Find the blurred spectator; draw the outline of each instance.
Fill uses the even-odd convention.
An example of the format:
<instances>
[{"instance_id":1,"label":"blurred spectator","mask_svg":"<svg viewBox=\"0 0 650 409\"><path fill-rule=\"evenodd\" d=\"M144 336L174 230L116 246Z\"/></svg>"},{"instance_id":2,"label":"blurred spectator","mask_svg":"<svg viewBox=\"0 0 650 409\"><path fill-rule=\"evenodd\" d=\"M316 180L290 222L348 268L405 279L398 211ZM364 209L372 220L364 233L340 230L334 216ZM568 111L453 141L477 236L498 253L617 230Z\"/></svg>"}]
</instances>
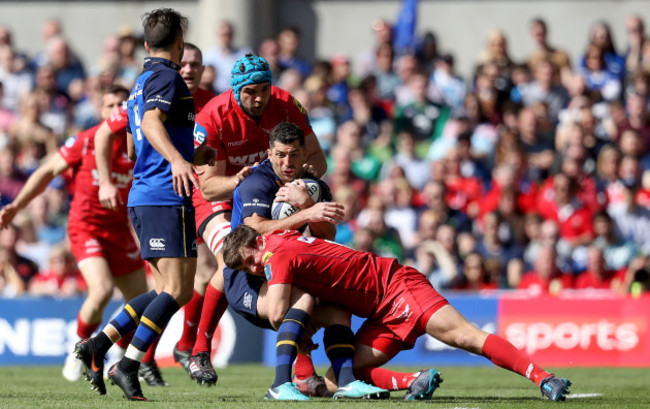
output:
<instances>
[{"instance_id":1,"label":"blurred spectator","mask_svg":"<svg viewBox=\"0 0 650 409\"><path fill-rule=\"evenodd\" d=\"M272 82L275 84L280 75L281 69L278 62L279 54L279 46L277 41L273 38L269 38L262 41L259 47L259 56L263 58L268 62L272 75Z\"/></svg>"},{"instance_id":2,"label":"blurred spectator","mask_svg":"<svg viewBox=\"0 0 650 409\"><path fill-rule=\"evenodd\" d=\"M563 83L563 79L567 78L571 68L570 60L568 54L564 51L551 46L548 42L548 34L546 22L540 18L535 18L530 22L529 27L531 37L535 44L535 51L528 57L528 65L533 72L537 71L538 64L543 61L550 61L553 66L552 75L553 81L553 85L559 85Z\"/></svg>"},{"instance_id":3,"label":"blurred spectator","mask_svg":"<svg viewBox=\"0 0 650 409\"><path fill-rule=\"evenodd\" d=\"M458 263L455 250L455 228L445 225L441 225L438 230L437 240L427 240L419 244L415 251L415 268L426 275L428 279L436 288L449 289L458 285L461 281Z\"/></svg>"},{"instance_id":4,"label":"blurred spectator","mask_svg":"<svg viewBox=\"0 0 650 409\"><path fill-rule=\"evenodd\" d=\"M58 140L52 130L42 122L42 108L39 102L39 97L35 94L28 94L21 102L20 114L9 130L9 134L12 141L25 152L27 146L36 148L36 160L39 160L47 154L55 152L58 148ZM20 162L24 163L25 161L21 159Z\"/></svg>"},{"instance_id":5,"label":"blurred spectator","mask_svg":"<svg viewBox=\"0 0 650 409\"><path fill-rule=\"evenodd\" d=\"M428 172L431 164L427 161L416 157L415 148L415 141L413 135L407 131L403 131L398 134L396 140L396 152L392 159L384 163L382 171L383 178L387 175L394 166L400 166L403 170L407 180L412 187L417 190L422 190L428 179Z\"/></svg>"},{"instance_id":6,"label":"blurred spectator","mask_svg":"<svg viewBox=\"0 0 650 409\"><path fill-rule=\"evenodd\" d=\"M603 147L598 154L596 173L596 185L598 190L601 195L605 195L605 192L608 185L614 183L618 180L618 169L621 158L620 151L613 145L610 144ZM610 198L605 197L607 203Z\"/></svg>"},{"instance_id":7,"label":"blurred spectator","mask_svg":"<svg viewBox=\"0 0 650 409\"><path fill-rule=\"evenodd\" d=\"M359 58L361 62L359 71L362 76L364 76L370 73L378 67L376 67L379 48L385 45L390 45L392 51L393 39L393 29L390 23L386 20L374 20L371 27L375 37L375 44L361 54Z\"/></svg>"},{"instance_id":8,"label":"blurred spectator","mask_svg":"<svg viewBox=\"0 0 650 409\"><path fill-rule=\"evenodd\" d=\"M11 223L8 228L0 230L0 295L5 296L10 296L22 294L26 291L31 280L38 273L38 266L32 261L19 254L16 249L16 245L18 238L18 228Z\"/></svg>"},{"instance_id":9,"label":"blurred spectator","mask_svg":"<svg viewBox=\"0 0 650 409\"><path fill-rule=\"evenodd\" d=\"M476 252L471 252L464 258L462 282L454 289L461 290L473 291L494 290L498 288L497 283L492 278L486 269L485 264L480 254Z\"/></svg>"},{"instance_id":10,"label":"blurred spectator","mask_svg":"<svg viewBox=\"0 0 650 409\"><path fill-rule=\"evenodd\" d=\"M350 110L347 114L339 117L340 127L345 126L344 124L352 119L362 128L362 138L364 147L368 146L376 139L380 132L382 123L388 119L388 115L381 105L378 104L377 101L372 99L373 86L369 83L373 76L366 78L358 88L349 89L348 98Z\"/></svg>"},{"instance_id":11,"label":"blurred spectator","mask_svg":"<svg viewBox=\"0 0 650 409\"><path fill-rule=\"evenodd\" d=\"M373 196L369 198L368 205L359 214L357 221L359 226L367 228L373 233L375 238L373 244L374 252L383 257L392 257L402 261L404 254L404 250L397 230L386 225L386 208L379 197Z\"/></svg>"},{"instance_id":12,"label":"blurred spectator","mask_svg":"<svg viewBox=\"0 0 650 409\"><path fill-rule=\"evenodd\" d=\"M279 76L277 80L277 86L282 89L292 94L293 94L302 86L303 78L298 70L293 68L289 68L282 71Z\"/></svg>"},{"instance_id":13,"label":"blurred spectator","mask_svg":"<svg viewBox=\"0 0 650 409\"><path fill-rule=\"evenodd\" d=\"M396 90L401 83L401 79L394 69L394 49L390 43L379 44L376 50L376 60L374 69L369 72L369 75L373 75L376 80L378 94L379 98L393 100L395 99L395 94Z\"/></svg>"},{"instance_id":14,"label":"blurred spectator","mask_svg":"<svg viewBox=\"0 0 650 409\"><path fill-rule=\"evenodd\" d=\"M368 182L354 174L352 167L352 158L350 153L343 145L337 145L333 147L329 158L332 165L328 164L328 172L325 177L328 184L333 192L343 186L350 186L359 193L361 199L364 204L367 197Z\"/></svg>"},{"instance_id":15,"label":"blurred spectator","mask_svg":"<svg viewBox=\"0 0 650 409\"><path fill-rule=\"evenodd\" d=\"M481 238L477 243L476 251L482 256L484 260L493 260L499 264L499 286L502 288L513 288L517 286L522 275L523 271L523 250L518 244L507 244L502 241L499 230L502 220L501 216L496 212L486 214Z\"/></svg>"},{"instance_id":16,"label":"blurred spectator","mask_svg":"<svg viewBox=\"0 0 650 409\"><path fill-rule=\"evenodd\" d=\"M539 249L537 258L534 264L534 270L527 272L522 278L517 287L519 289L524 289L536 294L548 293L553 294L557 294L566 289L571 289L573 286L573 275L565 273L559 270L556 264L556 251L554 247L550 246L544 246Z\"/></svg>"},{"instance_id":17,"label":"blurred spectator","mask_svg":"<svg viewBox=\"0 0 650 409\"><path fill-rule=\"evenodd\" d=\"M56 246L51 251L49 257L48 269L37 274L31 281L29 291L31 295L40 296L69 297L87 291L87 287L75 264L74 259L70 251L61 246Z\"/></svg>"},{"instance_id":18,"label":"blurred spectator","mask_svg":"<svg viewBox=\"0 0 650 409\"><path fill-rule=\"evenodd\" d=\"M595 245L589 247L587 262L587 270L581 274L576 278L575 285L575 289L607 289L622 292L626 292L625 270L611 270L606 265L603 251Z\"/></svg>"},{"instance_id":19,"label":"blurred spectator","mask_svg":"<svg viewBox=\"0 0 650 409\"><path fill-rule=\"evenodd\" d=\"M421 201L425 204L421 210L425 211L430 210L436 212L439 224L447 224L454 227L459 232L467 232L471 230L472 222L465 213L459 210L449 207L446 200L447 194L447 189L441 181L432 180L427 183L421 193Z\"/></svg>"},{"instance_id":20,"label":"blurred spectator","mask_svg":"<svg viewBox=\"0 0 650 409\"><path fill-rule=\"evenodd\" d=\"M630 15L625 20L625 27L627 35L627 49L625 55L625 63L627 76L629 77L634 73L641 68L642 54L643 43L648 39L646 37L644 23L640 16L636 15Z\"/></svg>"},{"instance_id":21,"label":"blurred spectator","mask_svg":"<svg viewBox=\"0 0 650 409\"><path fill-rule=\"evenodd\" d=\"M449 106L454 113L458 113L463 107L464 99L467 92L467 87L465 81L454 72L454 57L450 54L443 54L436 59L434 63L434 70L432 70L430 84L429 95L433 101L439 104Z\"/></svg>"},{"instance_id":22,"label":"blurred spectator","mask_svg":"<svg viewBox=\"0 0 650 409\"><path fill-rule=\"evenodd\" d=\"M343 205L345 214L342 221L337 226L335 241L338 243L345 245L352 245L355 232L359 229L356 220L360 208L359 199L359 193L350 186L340 186L333 194L333 199L334 201Z\"/></svg>"},{"instance_id":23,"label":"blurred spectator","mask_svg":"<svg viewBox=\"0 0 650 409\"><path fill-rule=\"evenodd\" d=\"M37 99L40 110L40 120L43 124L51 129L60 140L69 125L69 118L72 106L69 95L59 90L56 85L54 71L52 67L48 65L44 65L39 67L36 73L36 87L33 94Z\"/></svg>"},{"instance_id":24,"label":"blurred spectator","mask_svg":"<svg viewBox=\"0 0 650 409\"><path fill-rule=\"evenodd\" d=\"M419 65L418 66L420 71L430 75L433 71L435 63L439 56L437 37L433 32L427 30L422 37L415 55Z\"/></svg>"},{"instance_id":25,"label":"blurred spectator","mask_svg":"<svg viewBox=\"0 0 650 409\"><path fill-rule=\"evenodd\" d=\"M615 141L619 142L623 132L626 130L634 130L638 132L642 140L641 149L639 154L647 153L650 146L650 113L648 109L648 98L636 94L632 94L627 97L626 104L626 111L627 113L626 120L618 125Z\"/></svg>"},{"instance_id":26,"label":"blurred spectator","mask_svg":"<svg viewBox=\"0 0 650 409\"><path fill-rule=\"evenodd\" d=\"M131 89L141 70L140 60L135 56L138 49L138 42L132 29L130 26L123 26L118 31L118 59L119 67L116 76L116 80L115 82L124 86L128 89Z\"/></svg>"},{"instance_id":27,"label":"blurred spectator","mask_svg":"<svg viewBox=\"0 0 650 409\"><path fill-rule=\"evenodd\" d=\"M406 252L410 252L414 248L416 240L417 214L413 206L413 189L404 177L398 177L395 179L384 179L378 187L380 190L383 186L388 191L383 194L388 197L387 206L385 217L386 224L398 231L401 242ZM386 182L389 182L386 188Z\"/></svg>"},{"instance_id":28,"label":"blurred spectator","mask_svg":"<svg viewBox=\"0 0 650 409\"><path fill-rule=\"evenodd\" d=\"M218 24L216 32L217 41L215 46L207 50L203 55L203 59L204 65L211 65L215 70L215 78L213 84L214 90L219 94L227 91L230 87L231 70L236 61L243 56L252 51L248 48L244 47L236 47L233 42L234 36L234 28L231 22L223 21Z\"/></svg>"},{"instance_id":29,"label":"blurred spectator","mask_svg":"<svg viewBox=\"0 0 650 409\"><path fill-rule=\"evenodd\" d=\"M12 202L24 185L26 180L26 176L18 171L16 164L16 159L15 154L10 147L6 147L0 151L0 202L2 206Z\"/></svg>"},{"instance_id":30,"label":"blurred spectator","mask_svg":"<svg viewBox=\"0 0 650 409\"><path fill-rule=\"evenodd\" d=\"M587 49L583 65L577 70L578 74L584 78L587 89L593 92L598 92L601 98L607 101L612 101L620 99L622 95L623 84L620 77L620 73L609 70L606 62L605 51L596 45L592 43Z\"/></svg>"},{"instance_id":31,"label":"blurred spectator","mask_svg":"<svg viewBox=\"0 0 650 409\"><path fill-rule=\"evenodd\" d=\"M498 81L503 83L502 87L497 85L498 89L509 90L509 85L512 71L514 64L508 53L507 41L504 33L500 30L494 29L489 32L487 38L486 47L479 57L478 62L479 67L486 65L484 64L494 63L498 70Z\"/></svg>"},{"instance_id":32,"label":"blurred spectator","mask_svg":"<svg viewBox=\"0 0 650 409\"><path fill-rule=\"evenodd\" d=\"M60 36L56 36L49 39L46 45L46 59L38 63L38 69L48 64L54 71L56 85L56 89L60 92L65 93L69 93L69 86L76 80L85 80L86 76L85 69L80 59L71 51L67 40Z\"/></svg>"},{"instance_id":33,"label":"blurred spectator","mask_svg":"<svg viewBox=\"0 0 650 409\"><path fill-rule=\"evenodd\" d=\"M523 96L523 102L525 106L532 106L542 102L548 106L550 119L555 126L559 121L559 112L568 105L569 101L568 91L561 84L553 82L553 66L549 59L537 61L534 71L534 81L524 88Z\"/></svg>"},{"instance_id":34,"label":"blurred spectator","mask_svg":"<svg viewBox=\"0 0 650 409\"><path fill-rule=\"evenodd\" d=\"M286 27L280 31L277 37L278 47L279 45L278 65L282 71L291 68L295 69L301 74L302 78L308 77L311 71L311 64L305 59L298 55L298 51L300 40L300 33L297 27Z\"/></svg>"},{"instance_id":35,"label":"blurred spectator","mask_svg":"<svg viewBox=\"0 0 650 409\"><path fill-rule=\"evenodd\" d=\"M592 26L590 30L589 40L589 44L594 46L602 52L601 55L604 62L604 69L615 78L622 85L625 73L625 58L617 53L611 30L608 24L603 21L599 21ZM588 64L588 53L580 60L580 68L585 68Z\"/></svg>"},{"instance_id":36,"label":"blurred spectator","mask_svg":"<svg viewBox=\"0 0 650 409\"><path fill-rule=\"evenodd\" d=\"M327 156L330 152L335 138L337 126L333 109L327 97L327 84L323 79L316 77L309 77L304 84L304 90L298 90L294 95L308 112L312 128L319 141L321 147Z\"/></svg>"},{"instance_id":37,"label":"blurred spectator","mask_svg":"<svg viewBox=\"0 0 650 409\"><path fill-rule=\"evenodd\" d=\"M620 270L626 268L636 255L637 250L633 242L617 237L613 221L610 215L606 211L602 211L594 216L594 230L596 237L593 244L603 250L603 254L605 258L607 268L611 270Z\"/></svg>"},{"instance_id":38,"label":"blurred spectator","mask_svg":"<svg viewBox=\"0 0 650 409\"><path fill-rule=\"evenodd\" d=\"M639 188L639 182L633 178L623 178L621 181L623 188L623 202L619 204L610 206L607 210L614 222L616 229L618 235L633 243L644 255L650 255L650 209L638 205L635 200L636 194Z\"/></svg>"},{"instance_id":39,"label":"blurred spectator","mask_svg":"<svg viewBox=\"0 0 650 409\"><path fill-rule=\"evenodd\" d=\"M417 61L414 55L409 54L405 54L396 59L395 65L397 74L400 80L400 85L395 88L395 101L397 105L406 105L412 102L415 98L409 84L411 77L418 73L417 66Z\"/></svg>"},{"instance_id":40,"label":"blurred spectator","mask_svg":"<svg viewBox=\"0 0 650 409\"><path fill-rule=\"evenodd\" d=\"M447 192L445 199L449 207L461 211L471 218L475 218L479 212L480 199L483 195L483 190L481 181L477 178L473 177L464 177L461 173L461 163L457 148L452 147L448 149L443 160L442 178Z\"/></svg>"},{"instance_id":41,"label":"blurred spectator","mask_svg":"<svg viewBox=\"0 0 650 409\"><path fill-rule=\"evenodd\" d=\"M530 108L524 108L519 112L518 123L519 135L523 144L524 149L528 156L528 165L538 181L543 179L547 176L555 158L555 154L552 142L543 138L538 128L538 121L535 112Z\"/></svg>"},{"instance_id":42,"label":"blurred spectator","mask_svg":"<svg viewBox=\"0 0 650 409\"><path fill-rule=\"evenodd\" d=\"M450 110L447 106L437 104L427 98L427 90L429 81L427 76L422 73L417 73L410 78L409 83L409 87L412 92L413 98L412 102L405 105L397 105L395 112L395 130L398 134L403 131L408 131L414 136L415 142L415 151L418 157L425 157L432 142L441 136L443 128L450 114Z\"/></svg>"},{"instance_id":43,"label":"blurred spectator","mask_svg":"<svg viewBox=\"0 0 650 409\"><path fill-rule=\"evenodd\" d=\"M32 75L27 68L26 61L17 56L10 45L0 45L0 81L3 85L3 94L1 102L4 108L15 111L18 109L20 101L32 89L33 81Z\"/></svg>"},{"instance_id":44,"label":"blurred spectator","mask_svg":"<svg viewBox=\"0 0 650 409\"><path fill-rule=\"evenodd\" d=\"M9 142L8 139L8 132L11 127L16 119L16 114L14 110L8 109L0 104L0 145L5 145ZM1 102L3 97L4 91L4 85L0 80L0 100Z\"/></svg>"},{"instance_id":45,"label":"blurred spectator","mask_svg":"<svg viewBox=\"0 0 650 409\"><path fill-rule=\"evenodd\" d=\"M331 58L331 84L327 92L327 98L335 105L343 105L347 103L348 99L348 94L352 79L352 72L351 63L347 56L341 54L337 54Z\"/></svg>"}]
</instances>

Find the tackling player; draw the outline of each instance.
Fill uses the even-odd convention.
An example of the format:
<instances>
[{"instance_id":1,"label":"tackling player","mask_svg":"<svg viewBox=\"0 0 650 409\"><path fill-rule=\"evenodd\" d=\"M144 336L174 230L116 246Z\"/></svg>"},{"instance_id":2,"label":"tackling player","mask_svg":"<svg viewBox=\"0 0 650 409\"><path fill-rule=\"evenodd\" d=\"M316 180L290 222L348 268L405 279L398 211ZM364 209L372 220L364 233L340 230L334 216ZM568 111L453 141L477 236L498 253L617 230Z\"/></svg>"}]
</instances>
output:
<instances>
[{"instance_id":1,"label":"tackling player","mask_svg":"<svg viewBox=\"0 0 650 409\"><path fill-rule=\"evenodd\" d=\"M207 145L217 149L216 167L199 167L200 190L195 190L193 200L196 210L196 222L198 234L217 257L218 267L205 291L205 297L197 332L197 338L192 351L175 348L175 355L179 360L191 357L192 367L190 375L200 384L213 385L218 377L210 361L211 338L228 304L225 296L222 270L224 265L219 250L224 237L230 232L230 222L232 211L232 195L235 188L251 171L250 167L267 157L268 135L276 124L287 121L297 124L305 134L305 146L308 162L317 176L324 174L326 169L326 159L312 130L305 110L289 93L271 85L271 73L268 63L262 58L248 54L237 61L231 71L231 89L211 100L202 112L197 115L194 133L195 145L207 141ZM306 363L305 373L313 369L310 360L299 359L299 364Z\"/></svg>"},{"instance_id":2,"label":"tackling player","mask_svg":"<svg viewBox=\"0 0 650 409\"><path fill-rule=\"evenodd\" d=\"M553 401L564 400L571 382L565 378L557 378L534 363L527 355L499 336L485 332L469 322L434 289L424 275L410 267L400 265L395 259L380 257L371 253L356 251L326 240L302 236L296 231L284 230L263 237L250 226L240 225L225 239L223 249L224 260L229 267L245 270L254 275L265 275L268 283L267 300L269 319L274 326L281 324L288 310L290 289L295 286L324 302L340 305L354 314L367 319L357 333L354 357L355 372L363 377L363 368L385 364L402 349L411 349L417 338L426 333L447 344L487 358L497 365L526 377L540 387L542 394Z\"/></svg>"},{"instance_id":3,"label":"tackling player","mask_svg":"<svg viewBox=\"0 0 650 409\"><path fill-rule=\"evenodd\" d=\"M138 246L128 226L127 208L122 203L126 200L132 179L132 163L126 156L126 112L119 106L128 96L128 90L119 86L113 86L104 91L102 98L101 117L106 120L98 125L69 138L57 154L52 156L32 174L16 199L0 211L0 227L5 227L11 222L18 211L22 209L36 196L42 192L53 178L69 169L72 170L75 189L68 220L68 232L72 252L75 257L82 275L88 286L88 294L77 316L77 334L81 340L90 337L100 324L104 308L110 300L115 286L121 291L126 302L148 290ZM120 204L110 211L103 208L98 199L99 179L94 153L94 136L104 127L109 134L115 134L115 140L107 147L113 156L110 160L112 172L107 176L115 190L115 196ZM63 371L64 377L71 381L79 380L81 375L81 363L72 352L66 360ZM129 344L130 338L126 337L118 344L124 349ZM105 393L103 382L98 386L100 393Z\"/></svg>"}]
</instances>

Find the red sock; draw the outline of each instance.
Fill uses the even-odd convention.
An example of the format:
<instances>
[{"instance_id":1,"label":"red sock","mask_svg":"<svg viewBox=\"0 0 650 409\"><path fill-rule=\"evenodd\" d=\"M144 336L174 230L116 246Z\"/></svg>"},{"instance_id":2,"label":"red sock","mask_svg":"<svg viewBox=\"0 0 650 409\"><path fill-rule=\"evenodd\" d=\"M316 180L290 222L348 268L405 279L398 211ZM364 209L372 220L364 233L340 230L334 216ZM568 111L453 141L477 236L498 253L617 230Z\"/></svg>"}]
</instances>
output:
<instances>
[{"instance_id":1,"label":"red sock","mask_svg":"<svg viewBox=\"0 0 650 409\"><path fill-rule=\"evenodd\" d=\"M523 376L533 381L538 387L541 381L550 375L531 360L529 356L523 352L519 350L513 345L502 337L496 335L490 334L487 338L483 347L482 355L490 360L495 364L503 368L510 370Z\"/></svg>"},{"instance_id":2,"label":"red sock","mask_svg":"<svg viewBox=\"0 0 650 409\"><path fill-rule=\"evenodd\" d=\"M316 373L311 356L299 353L298 352L294 365L294 372L296 377L301 380L307 379Z\"/></svg>"},{"instance_id":3,"label":"red sock","mask_svg":"<svg viewBox=\"0 0 650 409\"><path fill-rule=\"evenodd\" d=\"M125 349L129 346L134 335L135 331L136 330L134 330L124 336L121 337L116 343L120 348Z\"/></svg>"},{"instance_id":4,"label":"red sock","mask_svg":"<svg viewBox=\"0 0 650 409\"><path fill-rule=\"evenodd\" d=\"M159 342L162 335L162 333L161 333L150 346L147 351L142 360L142 363L148 363L154 361L156 350Z\"/></svg>"},{"instance_id":5,"label":"red sock","mask_svg":"<svg viewBox=\"0 0 650 409\"><path fill-rule=\"evenodd\" d=\"M77 334L81 339L90 338L94 332L99 326L100 322L92 324L84 322L78 313L77 320Z\"/></svg>"},{"instance_id":6,"label":"red sock","mask_svg":"<svg viewBox=\"0 0 650 409\"><path fill-rule=\"evenodd\" d=\"M420 373L407 373L397 372L378 367L367 367L365 368L355 369L354 373L357 378L365 382L387 390L400 390L407 389L413 381Z\"/></svg>"},{"instance_id":7,"label":"red sock","mask_svg":"<svg viewBox=\"0 0 650 409\"><path fill-rule=\"evenodd\" d=\"M204 298L205 297L194 290L192 299L183 307L184 315L183 331L180 339L177 344L177 348L181 351L184 351L192 349L196 341L197 329L197 325L200 319Z\"/></svg>"},{"instance_id":8,"label":"red sock","mask_svg":"<svg viewBox=\"0 0 650 409\"><path fill-rule=\"evenodd\" d=\"M202 352L211 352L211 345L212 337L220 320L228 305L226 295L209 283L206 290L201 316L197 330L196 342L192 351L192 356Z\"/></svg>"}]
</instances>

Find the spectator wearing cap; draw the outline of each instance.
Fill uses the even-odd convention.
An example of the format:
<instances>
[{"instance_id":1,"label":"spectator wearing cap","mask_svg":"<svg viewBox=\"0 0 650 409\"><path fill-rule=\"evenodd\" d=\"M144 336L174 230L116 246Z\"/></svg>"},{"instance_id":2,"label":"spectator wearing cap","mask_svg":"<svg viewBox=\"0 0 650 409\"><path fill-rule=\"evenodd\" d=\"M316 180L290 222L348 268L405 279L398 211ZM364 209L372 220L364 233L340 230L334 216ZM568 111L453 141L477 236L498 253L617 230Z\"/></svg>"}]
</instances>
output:
<instances>
[{"instance_id":1,"label":"spectator wearing cap","mask_svg":"<svg viewBox=\"0 0 650 409\"><path fill-rule=\"evenodd\" d=\"M532 72L536 71L538 64L542 61L546 60L551 62L553 66L552 75L554 85L561 85L563 79L567 79L571 71L571 65L569 55L563 50L556 48L549 44L548 39L547 23L542 18L534 18L529 25L529 32L535 46L535 51L529 55L527 63Z\"/></svg>"},{"instance_id":2,"label":"spectator wearing cap","mask_svg":"<svg viewBox=\"0 0 650 409\"><path fill-rule=\"evenodd\" d=\"M635 198L639 188L639 183L637 178L621 178L621 184L623 188L623 202L619 204L610 206L608 212L613 220L618 235L633 242L640 252L646 255L650 255L650 209L637 204Z\"/></svg>"},{"instance_id":3,"label":"spectator wearing cap","mask_svg":"<svg viewBox=\"0 0 650 409\"><path fill-rule=\"evenodd\" d=\"M589 247L587 262L587 270L576 277L575 284L575 289L602 289L623 292L627 291L626 278L626 269L616 270L609 269L606 264L603 252L598 246L594 245Z\"/></svg>"},{"instance_id":4,"label":"spectator wearing cap","mask_svg":"<svg viewBox=\"0 0 650 409\"><path fill-rule=\"evenodd\" d=\"M213 86L217 94L223 93L229 89L231 85L231 69L235 63L242 57L252 51L246 47L238 47L234 45L234 37L235 31L231 22L223 21L218 24L216 32L217 41L215 46L207 50L203 55L203 59L204 65L211 65L215 70L215 77Z\"/></svg>"}]
</instances>

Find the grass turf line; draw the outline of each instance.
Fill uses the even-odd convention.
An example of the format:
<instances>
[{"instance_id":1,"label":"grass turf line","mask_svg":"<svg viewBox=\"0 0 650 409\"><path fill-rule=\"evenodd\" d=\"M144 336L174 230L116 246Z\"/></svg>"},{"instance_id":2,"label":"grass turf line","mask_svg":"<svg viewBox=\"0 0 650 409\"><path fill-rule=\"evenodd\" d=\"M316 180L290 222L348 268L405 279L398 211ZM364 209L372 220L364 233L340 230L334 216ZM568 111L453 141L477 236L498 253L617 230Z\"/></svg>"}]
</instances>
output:
<instances>
[{"instance_id":1,"label":"grass turf line","mask_svg":"<svg viewBox=\"0 0 650 409\"><path fill-rule=\"evenodd\" d=\"M379 409L417 407L434 404L436 409L471 408L549 408L559 404L563 408L647 408L650 404L647 386L650 381L650 375L647 369L627 368L563 368L555 370L556 375L570 378L573 383L571 390L574 394L603 394L599 396L570 399L562 403L554 403L542 398L538 388L531 382L517 375L501 369L488 367L437 367L441 371L444 382L434 394L432 401L414 402L401 401L404 391L392 391L390 401L339 401L335 404L349 407ZM190 380L181 368L163 368L162 373L171 386L154 388L143 385L143 393L148 399L165 408L279 408L278 404L300 407L327 408L334 404L331 399L317 398L305 403L263 401L263 396L273 379L273 369L257 365L232 365L227 368L218 370L219 380L215 388L200 387ZM135 403L124 401L120 389L107 383L107 395L101 396L84 381L71 383L63 379L59 367L26 366L22 367L0 367L0 408L132 408ZM397 370L414 371L418 368L390 367Z\"/></svg>"}]
</instances>

